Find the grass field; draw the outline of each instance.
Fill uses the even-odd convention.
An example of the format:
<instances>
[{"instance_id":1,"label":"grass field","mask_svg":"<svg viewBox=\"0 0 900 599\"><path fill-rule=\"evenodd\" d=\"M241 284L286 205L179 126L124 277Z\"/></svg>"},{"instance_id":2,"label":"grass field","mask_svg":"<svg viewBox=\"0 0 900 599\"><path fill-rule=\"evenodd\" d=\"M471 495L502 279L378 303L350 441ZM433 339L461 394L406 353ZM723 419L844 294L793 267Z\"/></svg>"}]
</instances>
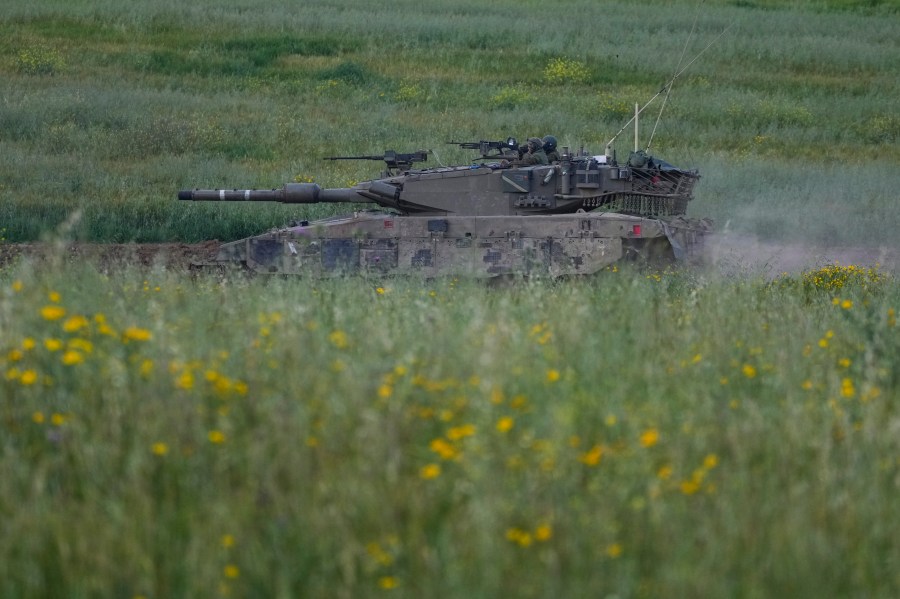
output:
<instances>
[{"instance_id":1,"label":"grass field","mask_svg":"<svg viewBox=\"0 0 900 599\"><path fill-rule=\"evenodd\" d=\"M86 266L73 272L27 275L5 282L0 297L3 372L0 585L3 596L347 596L686 596L895 596L900 587L899 504L900 466L898 283L874 271L839 266L769 282L708 279L695 273L610 272L594 281L496 290L465 281L347 280L311 285L301 281L191 281L170 272L125 272L111 279Z\"/></svg>"},{"instance_id":2,"label":"grass field","mask_svg":"<svg viewBox=\"0 0 900 599\"><path fill-rule=\"evenodd\" d=\"M896 323L900 286L894 277L868 266L830 265L776 278L701 270L651 271L614 268L586 281L531 281L499 289L468 280L192 278L174 270L67 263L60 254L46 262L24 260L0 269L0 596L7 597L797 597L895 597L900 595L900 337ZM653 146L666 160L704 173L690 214L715 218L720 227L773 240L896 247L900 69L897 2L854 1L563 2L360 2L348 1L206 3L8 0L0 12L0 244L28 240L157 241L232 239L327 210L178 203L174 194L182 187L269 187L298 178L336 187L369 177L380 165L322 161L328 155L433 149L445 164L471 157L443 142L553 134L564 144L599 149L620 128L634 102L646 100L689 58L731 27L677 82Z\"/></svg>"},{"instance_id":3,"label":"grass field","mask_svg":"<svg viewBox=\"0 0 900 599\"><path fill-rule=\"evenodd\" d=\"M332 210L322 205L305 212L283 207L182 205L174 200L178 188L275 186L299 177L338 187L376 175L377 163L325 163L324 156L432 149L443 163L467 162L474 156L444 142L555 134L562 144L599 151L628 118L634 102L644 103L682 66L713 44L677 81L653 143L653 150L677 165L700 168L704 177L691 211L753 234L855 244L887 244L895 240L900 126L895 100L900 90L900 50L896 44L897 2L644 2L629 8L586 0L569 2L548 13L543 2L453 2L437 8L414 3L308 2L301 9L289 3L259 2L199 4L132 2L28 2L9 0L0 11L0 223L7 241L37 240L79 209L84 216L72 234L82 240L115 241L230 240L281 224L294 217L318 216ZM646 119L645 143L655 114ZM618 149L628 152L629 134Z\"/></svg>"}]
</instances>

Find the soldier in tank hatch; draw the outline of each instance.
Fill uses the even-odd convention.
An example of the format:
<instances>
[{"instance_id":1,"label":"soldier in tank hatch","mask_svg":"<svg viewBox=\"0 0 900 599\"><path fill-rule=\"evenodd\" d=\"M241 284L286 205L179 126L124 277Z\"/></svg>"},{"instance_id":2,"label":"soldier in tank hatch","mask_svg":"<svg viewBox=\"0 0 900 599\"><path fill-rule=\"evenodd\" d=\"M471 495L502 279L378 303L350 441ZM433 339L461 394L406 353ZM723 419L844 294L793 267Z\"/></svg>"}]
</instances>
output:
<instances>
[{"instance_id":1,"label":"soldier in tank hatch","mask_svg":"<svg viewBox=\"0 0 900 599\"><path fill-rule=\"evenodd\" d=\"M524 165L544 165L549 164L549 160L543 148L544 144L543 139L534 137L528 139L526 152L521 159Z\"/></svg>"},{"instance_id":2,"label":"soldier in tank hatch","mask_svg":"<svg viewBox=\"0 0 900 599\"><path fill-rule=\"evenodd\" d=\"M560 156L557 150L557 141L555 137L551 135L548 135L543 138L543 149L548 159L549 163L557 162L560 160Z\"/></svg>"}]
</instances>

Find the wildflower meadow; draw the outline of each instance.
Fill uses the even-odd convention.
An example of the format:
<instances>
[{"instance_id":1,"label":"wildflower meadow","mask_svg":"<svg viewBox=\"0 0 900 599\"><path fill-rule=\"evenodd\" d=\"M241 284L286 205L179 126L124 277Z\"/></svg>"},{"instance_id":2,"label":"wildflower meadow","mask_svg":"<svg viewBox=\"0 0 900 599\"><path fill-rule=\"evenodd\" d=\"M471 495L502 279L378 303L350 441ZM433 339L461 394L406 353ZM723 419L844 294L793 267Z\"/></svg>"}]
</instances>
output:
<instances>
[{"instance_id":1,"label":"wildflower meadow","mask_svg":"<svg viewBox=\"0 0 900 599\"><path fill-rule=\"evenodd\" d=\"M498 290L474 281L356 280L319 281L189 278L161 270L103 274L89 266L38 271L26 263L4 274L0 291L2 403L0 590L4 596L244 597L599 596L894 596L899 589L900 437L897 310L900 293L896 280L875 269L836 265L777 279L738 280L691 271L646 272L614 269L588 281L530 282Z\"/></svg>"},{"instance_id":2,"label":"wildflower meadow","mask_svg":"<svg viewBox=\"0 0 900 599\"><path fill-rule=\"evenodd\" d=\"M0 5L0 598L226 598L831 597L900 597L900 293L895 264L815 262L788 274L760 273L734 256L734 267L646 270L619 265L588 279L516 281L504 288L466 279L354 278L319 280L189 274L187 270L70 257L66 243L174 244L236 240L289 222L333 215L347 207L178 202L180 188L273 188L292 181L342 188L377 175L380 161L325 161L325 157L429 150L427 166L470 163L473 153L453 143L553 135L572 150L600 154L640 105L674 82L641 117L640 145L671 164L701 173L689 216L714 219L716 231L783 246L862 249L858 255L896 256L900 178L900 55L897 0L646 0L642 2L481 0L304 0L156 0L4 0ZM633 147L630 128L611 147L622 161ZM39 258L7 248L44 240Z\"/></svg>"}]
</instances>

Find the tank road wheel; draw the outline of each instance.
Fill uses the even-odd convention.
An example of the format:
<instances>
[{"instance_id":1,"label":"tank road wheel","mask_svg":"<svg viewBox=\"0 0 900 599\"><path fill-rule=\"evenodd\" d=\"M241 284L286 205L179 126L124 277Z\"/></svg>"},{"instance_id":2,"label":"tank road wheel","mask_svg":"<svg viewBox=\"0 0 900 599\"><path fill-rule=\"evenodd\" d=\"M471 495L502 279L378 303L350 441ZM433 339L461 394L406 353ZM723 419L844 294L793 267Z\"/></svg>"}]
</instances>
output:
<instances>
[{"instance_id":1,"label":"tank road wheel","mask_svg":"<svg viewBox=\"0 0 900 599\"><path fill-rule=\"evenodd\" d=\"M663 237L649 238L629 240L623 244L624 254L624 260L630 262L634 262L655 267L671 265L675 262L675 257L673 249L667 238Z\"/></svg>"}]
</instances>

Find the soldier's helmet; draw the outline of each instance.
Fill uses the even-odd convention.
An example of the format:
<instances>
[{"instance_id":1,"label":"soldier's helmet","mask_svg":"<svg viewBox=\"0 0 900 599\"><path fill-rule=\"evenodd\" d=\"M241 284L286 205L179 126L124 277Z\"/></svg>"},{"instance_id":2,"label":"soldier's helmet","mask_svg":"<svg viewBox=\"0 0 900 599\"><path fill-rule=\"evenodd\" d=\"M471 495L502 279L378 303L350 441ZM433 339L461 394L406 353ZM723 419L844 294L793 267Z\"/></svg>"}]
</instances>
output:
<instances>
[{"instance_id":1,"label":"soldier's helmet","mask_svg":"<svg viewBox=\"0 0 900 599\"><path fill-rule=\"evenodd\" d=\"M540 138L533 137L535 138L529 138L527 142L529 149L533 152L537 151L543 147L543 140Z\"/></svg>"},{"instance_id":2,"label":"soldier's helmet","mask_svg":"<svg viewBox=\"0 0 900 599\"><path fill-rule=\"evenodd\" d=\"M557 147L557 141L555 137L551 135L546 135L542 141L543 149L548 153L555 151Z\"/></svg>"}]
</instances>

